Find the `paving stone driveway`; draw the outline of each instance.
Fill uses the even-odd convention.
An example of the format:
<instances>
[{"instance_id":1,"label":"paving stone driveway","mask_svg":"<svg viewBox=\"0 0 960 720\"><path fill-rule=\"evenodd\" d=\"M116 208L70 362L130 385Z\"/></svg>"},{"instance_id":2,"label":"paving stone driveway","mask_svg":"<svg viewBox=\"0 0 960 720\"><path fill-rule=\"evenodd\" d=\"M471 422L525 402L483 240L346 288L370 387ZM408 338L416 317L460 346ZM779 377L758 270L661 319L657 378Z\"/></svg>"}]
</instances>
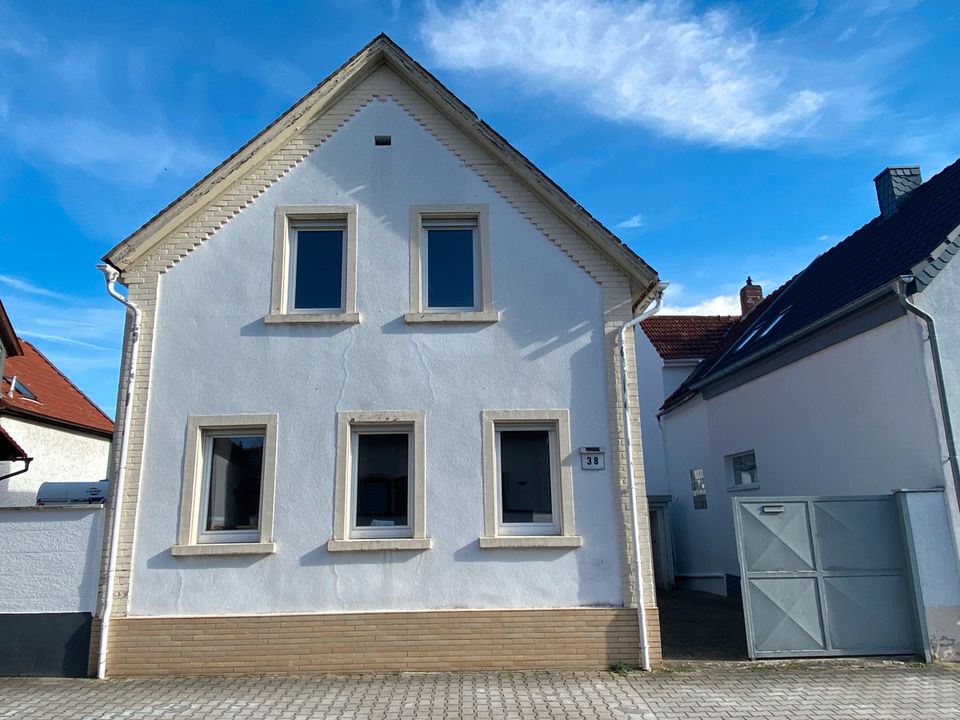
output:
<instances>
[{"instance_id":1,"label":"paving stone driveway","mask_svg":"<svg viewBox=\"0 0 960 720\"><path fill-rule=\"evenodd\" d=\"M134 679L99 682L91 680L0 678L0 717L21 720L161 720L187 718L270 720L299 720L337 718L353 720L461 719L468 720L557 720L561 718L636 720L775 718L802 720L849 718L934 720L960 717L960 667L924 667L895 663L876 663L868 665L740 665L620 676L609 673L480 673L330 676L286 676Z\"/></svg>"}]
</instances>

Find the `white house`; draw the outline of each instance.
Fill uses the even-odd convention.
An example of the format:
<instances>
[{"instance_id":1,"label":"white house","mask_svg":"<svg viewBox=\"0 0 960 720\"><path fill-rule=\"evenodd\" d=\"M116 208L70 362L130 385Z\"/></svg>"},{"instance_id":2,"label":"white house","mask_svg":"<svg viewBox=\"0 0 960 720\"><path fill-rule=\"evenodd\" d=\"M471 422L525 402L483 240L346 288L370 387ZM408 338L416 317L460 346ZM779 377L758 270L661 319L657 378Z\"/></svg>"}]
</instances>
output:
<instances>
[{"instance_id":1,"label":"white house","mask_svg":"<svg viewBox=\"0 0 960 720\"><path fill-rule=\"evenodd\" d=\"M716 347L666 399L659 412L660 436L644 427L647 459L660 452L661 465L647 465L649 487L669 496L676 578L679 586L724 594L740 592L741 569L734 529L733 498L805 496L883 496L896 489L942 491L941 509L913 528L943 524L945 541L932 544L942 575L919 578L933 655L955 656L960 616L960 588L956 584L958 467L956 450L960 409L960 262L950 262L960 248L960 161L921 185L919 168L888 168L876 178L882 214L827 252L733 325ZM665 372L663 358L650 352L639 356L642 385ZM907 498L915 510L928 501ZM923 537L907 543L924 544Z\"/></svg>"},{"instance_id":2,"label":"white house","mask_svg":"<svg viewBox=\"0 0 960 720\"><path fill-rule=\"evenodd\" d=\"M101 584L113 588L105 663L108 674L339 670L420 670L605 666L612 662L658 662L659 635L648 542L638 548L642 581L637 588L622 412L618 331L660 291L657 274L384 35L378 37L227 161L106 256L142 313L132 391L117 537L115 570ZM640 442L633 446L639 538L648 537ZM127 379L135 344L129 325L123 375ZM628 377L635 377L633 351L627 353ZM627 384L635 411L637 387Z\"/></svg>"},{"instance_id":3,"label":"white house","mask_svg":"<svg viewBox=\"0 0 960 720\"><path fill-rule=\"evenodd\" d=\"M0 438L0 507L35 505L40 484L49 481L98 481L106 478L113 428L113 422L40 352L27 341L17 340L18 353L11 352L2 364L2 381L0 385L0 431L6 438Z\"/></svg>"}]
</instances>

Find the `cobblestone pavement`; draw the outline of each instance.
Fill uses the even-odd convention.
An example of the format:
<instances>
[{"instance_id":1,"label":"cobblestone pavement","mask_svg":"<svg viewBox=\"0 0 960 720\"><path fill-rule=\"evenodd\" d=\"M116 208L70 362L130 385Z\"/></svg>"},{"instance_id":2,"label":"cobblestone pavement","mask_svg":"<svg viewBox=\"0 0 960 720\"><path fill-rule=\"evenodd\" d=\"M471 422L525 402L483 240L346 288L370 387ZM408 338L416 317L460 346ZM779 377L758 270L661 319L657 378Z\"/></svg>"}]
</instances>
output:
<instances>
[{"instance_id":1,"label":"cobblestone pavement","mask_svg":"<svg viewBox=\"0 0 960 720\"><path fill-rule=\"evenodd\" d=\"M0 717L21 720L160 720L188 718L271 720L298 720L340 718L351 720L463 719L468 720L557 720L561 718L636 720L775 718L805 720L849 718L934 720L960 717L960 667L924 667L895 663L864 665L741 665L628 674L551 672L314 676L204 677L113 680L109 681L23 678L0 678Z\"/></svg>"}]
</instances>

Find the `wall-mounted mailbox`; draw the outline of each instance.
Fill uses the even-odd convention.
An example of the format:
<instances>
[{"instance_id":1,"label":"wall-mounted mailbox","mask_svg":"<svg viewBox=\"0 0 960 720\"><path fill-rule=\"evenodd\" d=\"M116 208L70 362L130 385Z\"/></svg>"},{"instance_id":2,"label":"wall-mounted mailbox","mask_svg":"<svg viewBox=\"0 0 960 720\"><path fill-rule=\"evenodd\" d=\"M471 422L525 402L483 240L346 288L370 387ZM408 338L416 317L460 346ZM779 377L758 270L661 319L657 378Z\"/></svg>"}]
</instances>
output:
<instances>
[{"instance_id":1,"label":"wall-mounted mailbox","mask_svg":"<svg viewBox=\"0 0 960 720\"><path fill-rule=\"evenodd\" d=\"M597 446L590 446L586 447L581 447L579 450L581 461L581 468L584 470L601 470L605 469L604 448Z\"/></svg>"}]
</instances>

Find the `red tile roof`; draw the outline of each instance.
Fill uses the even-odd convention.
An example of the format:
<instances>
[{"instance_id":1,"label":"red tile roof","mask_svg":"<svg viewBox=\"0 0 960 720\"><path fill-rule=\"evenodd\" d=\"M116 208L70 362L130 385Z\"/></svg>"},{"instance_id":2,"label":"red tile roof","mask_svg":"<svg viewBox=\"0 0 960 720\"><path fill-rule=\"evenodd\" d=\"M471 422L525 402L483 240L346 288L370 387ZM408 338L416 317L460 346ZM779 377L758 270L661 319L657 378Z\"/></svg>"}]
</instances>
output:
<instances>
[{"instance_id":1,"label":"red tile roof","mask_svg":"<svg viewBox=\"0 0 960 720\"><path fill-rule=\"evenodd\" d=\"M0 414L16 415L69 427L104 436L112 436L114 426L112 421L85 395L45 357L28 342L20 340L24 355L7 358L3 371L4 379L0 384ZM14 378L35 396L36 400L29 399L16 389L10 398L10 379Z\"/></svg>"},{"instance_id":2,"label":"red tile roof","mask_svg":"<svg viewBox=\"0 0 960 720\"><path fill-rule=\"evenodd\" d=\"M683 316L655 315L641 322L641 327L661 357L668 360L687 359L701 359L709 356L715 351L728 331L740 320L740 316Z\"/></svg>"}]
</instances>

